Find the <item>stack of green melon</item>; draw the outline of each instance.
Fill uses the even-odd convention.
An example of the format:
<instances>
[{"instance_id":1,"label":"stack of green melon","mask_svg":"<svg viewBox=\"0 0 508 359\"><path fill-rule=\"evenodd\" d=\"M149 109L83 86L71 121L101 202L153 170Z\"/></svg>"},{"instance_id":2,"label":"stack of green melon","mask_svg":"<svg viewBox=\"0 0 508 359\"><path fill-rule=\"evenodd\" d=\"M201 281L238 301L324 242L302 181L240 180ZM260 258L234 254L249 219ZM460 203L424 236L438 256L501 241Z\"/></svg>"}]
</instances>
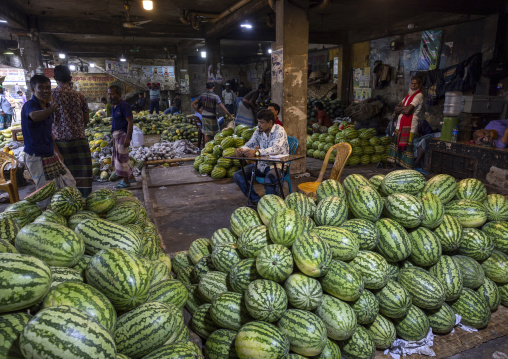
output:
<instances>
[{"instance_id":1,"label":"stack of green melon","mask_svg":"<svg viewBox=\"0 0 508 359\"><path fill-rule=\"evenodd\" d=\"M184 323L182 308L187 300L187 290L181 282L171 277L171 260L162 252L156 228L148 219L146 211L130 191L101 189L92 193L84 201L77 189L68 187L55 191L55 183L51 182L23 200L9 206L0 216L0 358L103 358L107 359L126 358L199 358L201 351L189 341L189 331ZM37 203L49 199L51 208L43 212Z\"/></svg>"},{"instance_id":2,"label":"stack of green melon","mask_svg":"<svg viewBox=\"0 0 508 359\"><path fill-rule=\"evenodd\" d=\"M214 179L220 179L226 177L232 178L234 173L240 169L242 165L240 160L233 160L223 157L234 156L236 148L242 147L253 135L255 128L250 128L244 125L238 125L235 129L231 128L227 128L215 135L213 141L208 142L202 150L201 155L197 156L193 164L194 168L202 174L210 175Z\"/></svg>"},{"instance_id":3,"label":"stack of green melon","mask_svg":"<svg viewBox=\"0 0 508 359\"><path fill-rule=\"evenodd\" d=\"M388 349L397 337L414 342L425 337L431 328L434 333L449 333L455 325L456 314L461 315L463 324L476 328L485 328L501 302L508 306L508 199L496 194L488 195L484 185L476 179L465 179L459 182L449 175L438 175L427 181L418 171L400 170L368 179L358 174L347 176L342 184L334 180L326 180L317 188L317 202L299 193L290 194L285 201L274 195L262 196L256 211L246 207L237 208L231 216L231 228L218 229L211 237L194 240L187 252L180 252L173 257L173 270L190 291L186 306L192 315L191 328L205 340L205 358L286 358L290 352L290 358L374 358L377 349Z\"/></svg>"},{"instance_id":4,"label":"stack of green melon","mask_svg":"<svg viewBox=\"0 0 508 359\"><path fill-rule=\"evenodd\" d=\"M348 127L341 131L338 126L331 126L326 133L321 134L317 133L313 134L307 142L307 157L312 157L318 159L324 160L327 152L333 145L345 142L349 143L352 147L352 153L345 165L364 165L372 163L386 162L389 148L391 141L391 137L377 137L375 128L355 130L352 126ZM336 151L333 151L329 159L329 163L334 163L336 154Z\"/></svg>"}]
</instances>

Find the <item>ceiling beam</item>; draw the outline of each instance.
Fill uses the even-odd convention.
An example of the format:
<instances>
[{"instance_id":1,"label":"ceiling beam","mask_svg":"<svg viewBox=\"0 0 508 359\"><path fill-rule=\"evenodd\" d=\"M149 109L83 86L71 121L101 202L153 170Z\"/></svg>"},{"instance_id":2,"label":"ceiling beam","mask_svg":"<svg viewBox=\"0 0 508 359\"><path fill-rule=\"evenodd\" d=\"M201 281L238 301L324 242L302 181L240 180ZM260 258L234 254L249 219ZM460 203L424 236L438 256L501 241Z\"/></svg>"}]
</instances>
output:
<instances>
[{"instance_id":1,"label":"ceiling beam","mask_svg":"<svg viewBox=\"0 0 508 359\"><path fill-rule=\"evenodd\" d=\"M275 29L265 29L267 30L252 29L251 31L247 31L243 32L235 28L236 31L233 31L228 34L221 36L221 40L226 40L224 39L231 40L250 41L263 42L274 42L276 36Z\"/></svg>"},{"instance_id":2,"label":"ceiling beam","mask_svg":"<svg viewBox=\"0 0 508 359\"><path fill-rule=\"evenodd\" d=\"M137 53L132 53L128 50L132 46L126 45L117 45L102 43L98 44L92 43L78 43L62 42L60 50L71 56L87 56L118 57L123 54L128 57L140 57L147 58L170 55L177 55L177 46L140 46L140 51ZM164 49L164 47L168 49L167 53Z\"/></svg>"},{"instance_id":3,"label":"ceiling beam","mask_svg":"<svg viewBox=\"0 0 508 359\"><path fill-rule=\"evenodd\" d=\"M11 28L28 30L29 26L28 25L28 18L26 14L20 10L14 5L12 0L0 0L0 18L8 21L7 25Z\"/></svg>"},{"instance_id":4,"label":"ceiling beam","mask_svg":"<svg viewBox=\"0 0 508 359\"><path fill-rule=\"evenodd\" d=\"M423 12L445 12L475 15L487 15L499 12L504 12L506 4L504 0L491 0L487 1L475 0L448 1L438 0L427 0L423 1L419 0L397 0L397 7L403 9L416 9Z\"/></svg>"}]
</instances>

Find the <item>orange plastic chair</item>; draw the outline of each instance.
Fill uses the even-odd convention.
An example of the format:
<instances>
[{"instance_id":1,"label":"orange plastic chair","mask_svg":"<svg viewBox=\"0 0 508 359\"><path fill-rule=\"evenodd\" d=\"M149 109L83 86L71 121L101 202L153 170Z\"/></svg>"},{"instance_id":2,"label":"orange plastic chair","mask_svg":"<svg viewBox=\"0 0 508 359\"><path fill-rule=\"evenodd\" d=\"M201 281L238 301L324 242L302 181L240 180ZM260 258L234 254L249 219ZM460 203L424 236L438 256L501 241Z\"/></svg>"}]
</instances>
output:
<instances>
[{"instance_id":1,"label":"orange plastic chair","mask_svg":"<svg viewBox=\"0 0 508 359\"><path fill-rule=\"evenodd\" d=\"M0 152L0 190L8 191L10 203L14 203L19 201L19 195L17 185L16 175L18 163L17 159L13 156L9 154L4 152ZM9 162L11 164L10 173L10 179L8 180L5 179L4 171L5 167Z\"/></svg>"},{"instance_id":2,"label":"orange plastic chair","mask_svg":"<svg viewBox=\"0 0 508 359\"><path fill-rule=\"evenodd\" d=\"M328 150L323 162L323 164L317 181L313 182L308 182L302 183L298 185L298 189L302 192L309 197L316 198L316 192L318 187L323 180L326 169L328 164L329 158L333 150L337 150L335 161L329 179L340 181L340 177L347 160L351 154L353 148L347 143L340 143L333 146Z\"/></svg>"}]
</instances>

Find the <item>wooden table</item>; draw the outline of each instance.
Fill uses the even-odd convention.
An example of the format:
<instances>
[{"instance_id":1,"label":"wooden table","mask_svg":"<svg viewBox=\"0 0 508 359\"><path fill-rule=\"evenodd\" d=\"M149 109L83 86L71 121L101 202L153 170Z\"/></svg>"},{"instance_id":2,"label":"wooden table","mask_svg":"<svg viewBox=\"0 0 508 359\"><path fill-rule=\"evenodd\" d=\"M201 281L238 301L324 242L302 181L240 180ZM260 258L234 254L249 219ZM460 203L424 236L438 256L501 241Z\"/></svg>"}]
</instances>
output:
<instances>
[{"instance_id":1,"label":"wooden table","mask_svg":"<svg viewBox=\"0 0 508 359\"><path fill-rule=\"evenodd\" d=\"M275 164L275 165L279 163L282 164L282 176L280 175L278 170L275 171L281 194L282 198L285 199L283 188L283 181L288 169L289 169L289 165L286 166L286 164L299 159L306 158L302 155L287 155L287 156L276 158L268 156L249 157L231 156L224 157L232 160L236 159L242 161L244 165L246 161L251 161L255 162L255 168L251 175L250 184L249 190L247 198L247 206L251 205L253 204L250 198L252 192L253 186L255 179L255 174L257 167L258 162L266 162ZM248 179L242 164L242 173L247 183Z\"/></svg>"}]
</instances>

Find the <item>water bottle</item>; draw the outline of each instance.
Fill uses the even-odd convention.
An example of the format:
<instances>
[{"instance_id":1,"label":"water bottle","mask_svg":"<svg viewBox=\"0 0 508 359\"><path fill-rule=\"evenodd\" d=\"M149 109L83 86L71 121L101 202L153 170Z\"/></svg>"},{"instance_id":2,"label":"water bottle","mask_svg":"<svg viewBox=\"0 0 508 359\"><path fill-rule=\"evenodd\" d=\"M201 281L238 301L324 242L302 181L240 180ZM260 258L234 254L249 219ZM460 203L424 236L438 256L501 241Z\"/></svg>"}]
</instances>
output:
<instances>
[{"instance_id":1,"label":"water bottle","mask_svg":"<svg viewBox=\"0 0 508 359\"><path fill-rule=\"evenodd\" d=\"M452 132L451 142L454 143L458 142L457 141L458 134L458 130L457 126L455 126Z\"/></svg>"}]
</instances>

